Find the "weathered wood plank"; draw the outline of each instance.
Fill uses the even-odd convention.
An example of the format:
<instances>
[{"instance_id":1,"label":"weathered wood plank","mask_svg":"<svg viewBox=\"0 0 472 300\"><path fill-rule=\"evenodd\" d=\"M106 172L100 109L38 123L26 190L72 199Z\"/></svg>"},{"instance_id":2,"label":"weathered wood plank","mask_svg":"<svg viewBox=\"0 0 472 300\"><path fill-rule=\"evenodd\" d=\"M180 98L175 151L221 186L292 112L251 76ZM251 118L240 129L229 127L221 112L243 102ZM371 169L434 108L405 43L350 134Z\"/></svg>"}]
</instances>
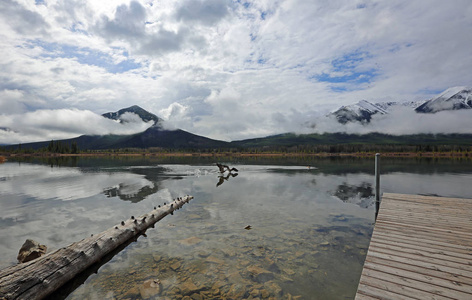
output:
<instances>
[{"instance_id":1,"label":"weathered wood plank","mask_svg":"<svg viewBox=\"0 0 472 300\"><path fill-rule=\"evenodd\" d=\"M419 237L414 237L397 232L375 231L375 236L397 241L400 240L404 242L413 243L417 244L421 243L429 247L439 249L447 249L450 251L454 251L459 253L463 253L467 254L472 252L472 247L463 246L461 245L448 243L441 240L436 241L431 239L426 240Z\"/></svg>"},{"instance_id":2,"label":"weathered wood plank","mask_svg":"<svg viewBox=\"0 0 472 300\"><path fill-rule=\"evenodd\" d=\"M419 243L409 243L402 240L398 241L398 240L387 239L377 235L373 242L377 243L383 247L392 247L390 246L401 248L420 251L430 253L446 255L447 256L461 258L471 262L472 258L472 253L465 251L465 253L461 253L456 251L451 251L451 249L447 247L431 247L430 245L426 245Z\"/></svg>"},{"instance_id":3,"label":"weathered wood plank","mask_svg":"<svg viewBox=\"0 0 472 300\"><path fill-rule=\"evenodd\" d=\"M433 209L424 206L414 207L398 205L385 205L383 208L383 213L387 215L392 214L392 215L401 216L417 217L427 222L428 222L425 218L425 213L427 213L427 216L434 216L436 219L429 219L429 222L437 221L439 220L449 222L458 222L465 223L472 218L463 208L458 211L447 211L441 208Z\"/></svg>"},{"instance_id":4,"label":"weathered wood plank","mask_svg":"<svg viewBox=\"0 0 472 300\"><path fill-rule=\"evenodd\" d=\"M398 251L407 254L415 255L427 258L428 259L433 258L442 260L447 261L459 263L463 264L472 268L472 262L470 258L466 258L455 256L450 256L441 251L437 252L426 249L414 249L407 247L400 246L394 245L390 245L382 243L377 240L371 241L370 246L376 249L387 249L391 251Z\"/></svg>"},{"instance_id":5,"label":"weathered wood plank","mask_svg":"<svg viewBox=\"0 0 472 300\"><path fill-rule=\"evenodd\" d=\"M472 199L459 198L443 197L430 196L420 195L406 194L388 193L384 193L382 199L386 199L401 200L409 202L415 202L420 203L418 202L433 203L451 203L449 202L458 203L471 203Z\"/></svg>"},{"instance_id":6,"label":"weathered wood plank","mask_svg":"<svg viewBox=\"0 0 472 300\"><path fill-rule=\"evenodd\" d=\"M3 297L7 299L41 299L52 293L61 286L92 265L121 245L141 234L147 229L166 216L190 201L194 197L190 196L179 198L162 207L156 208L149 213L143 215L137 218L133 217L107 230L55 251L32 261L0 270L0 299Z\"/></svg>"},{"instance_id":7,"label":"weathered wood plank","mask_svg":"<svg viewBox=\"0 0 472 300\"><path fill-rule=\"evenodd\" d=\"M472 272L472 266L468 264L465 265L459 262L450 261L437 258L429 257L424 255L412 253L408 253L404 251L399 252L399 251L392 250L387 248L381 248L373 246L368 249L373 251L371 252L382 253L392 255L400 257L414 259L426 262L432 262L438 265L452 267L457 269Z\"/></svg>"},{"instance_id":8,"label":"weathered wood plank","mask_svg":"<svg viewBox=\"0 0 472 300\"><path fill-rule=\"evenodd\" d=\"M361 300L376 300L377 298L366 295L360 294L358 294L356 298L356 299Z\"/></svg>"},{"instance_id":9,"label":"weathered wood plank","mask_svg":"<svg viewBox=\"0 0 472 300\"><path fill-rule=\"evenodd\" d=\"M434 197L415 195L389 194L385 193L383 197L360 281L356 298L370 297L378 299L472 299L472 199L462 199Z\"/></svg>"},{"instance_id":10,"label":"weathered wood plank","mask_svg":"<svg viewBox=\"0 0 472 300\"><path fill-rule=\"evenodd\" d=\"M429 203L424 201L420 202L415 201L415 202L399 200L394 199L384 198L390 200L385 206L396 206L400 205L410 208L423 206L433 210L438 209L445 209L453 213L457 212L460 213L460 208L468 208L472 207L472 201L462 202L455 202L449 201L451 202L438 201Z\"/></svg>"},{"instance_id":11,"label":"weathered wood plank","mask_svg":"<svg viewBox=\"0 0 472 300\"><path fill-rule=\"evenodd\" d=\"M445 297L448 297L452 299L470 299L470 294L436 285L436 284L431 282L427 282L426 279L419 280L414 278L405 277L399 272L396 274L388 272L388 273L369 268L364 268L363 275L376 278L380 278L383 280L406 287L420 291ZM409 296L415 298L412 294L404 296Z\"/></svg>"},{"instance_id":12,"label":"weathered wood plank","mask_svg":"<svg viewBox=\"0 0 472 300\"><path fill-rule=\"evenodd\" d=\"M372 255L365 261L375 264L389 266L394 267L399 269L403 269L429 276L433 276L447 280L454 281L463 284L472 285L472 277L469 277L472 273L464 271L458 273L456 269L442 266L438 267L438 266L432 264L414 260L407 260L396 257L379 257ZM466 276L462 275L465 274Z\"/></svg>"},{"instance_id":13,"label":"weathered wood plank","mask_svg":"<svg viewBox=\"0 0 472 300\"><path fill-rule=\"evenodd\" d=\"M464 226L467 228L471 228L472 226L470 223L472 219L469 215L461 215L455 216L443 211L437 213L433 213L427 210L417 209L416 212L412 212L403 210L395 210L388 208L384 208L383 214L387 217L398 217L402 219L408 219L418 223L428 224L429 225L438 227L443 224L446 226L454 225ZM422 213L418 213L419 210ZM427 219L428 216L431 219ZM427 217L424 216L427 215Z\"/></svg>"},{"instance_id":14,"label":"weathered wood plank","mask_svg":"<svg viewBox=\"0 0 472 300\"><path fill-rule=\"evenodd\" d=\"M472 294L472 286L468 284L462 284L456 281L425 275L415 271L410 271L408 270L380 264L376 264L371 262L366 262L364 268L368 269L368 272L377 274L382 273L382 278L394 282L401 284L405 284L406 282L411 281L409 286L415 288L426 291L431 290L430 286L436 289L444 288L446 290L451 291L452 294L447 294L443 293L444 296L448 296L459 293L465 295L464 296Z\"/></svg>"},{"instance_id":15,"label":"weathered wood plank","mask_svg":"<svg viewBox=\"0 0 472 300\"><path fill-rule=\"evenodd\" d=\"M395 293L404 297L408 297L416 299L433 299L450 300L450 298L432 293L416 289L396 283L389 281L387 281L381 278L376 277L372 277L368 275L364 275L362 279L361 283L370 286Z\"/></svg>"},{"instance_id":16,"label":"weathered wood plank","mask_svg":"<svg viewBox=\"0 0 472 300\"><path fill-rule=\"evenodd\" d=\"M408 296L392 292L384 288L380 288L369 285L368 285L361 283L358 288L357 295L365 295L375 299L394 300L402 300L413 299L420 300L420 298L415 298ZM356 296L356 299L358 299L358 296Z\"/></svg>"},{"instance_id":17,"label":"weathered wood plank","mask_svg":"<svg viewBox=\"0 0 472 300\"><path fill-rule=\"evenodd\" d=\"M472 238L472 233L465 231L455 229L434 227L421 225L417 225L414 221L408 222L408 220L400 218L400 217L396 219L385 217L384 216L380 222L384 224L387 224L395 226L403 227L407 227L416 231L432 232L436 232L440 234L449 234L453 236L457 236L459 235L467 239Z\"/></svg>"},{"instance_id":18,"label":"weathered wood plank","mask_svg":"<svg viewBox=\"0 0 472 300\"><path fill-rule=\"evenodd\" d=\"M447 243L450 243L467 247L472 247L472 241L451 235L444 235L440 233L433 231L422 230L421 233L424 239L428 240L439 241L443 241ZM419 236L419 231L413 228L409 228L405 226L402 227L398 226L392 226L392 224L388 224L379 222L376 226L380 230L392 231L398 233L404 234L410 236L415 237Z\"/></svg>"}]
</instances>

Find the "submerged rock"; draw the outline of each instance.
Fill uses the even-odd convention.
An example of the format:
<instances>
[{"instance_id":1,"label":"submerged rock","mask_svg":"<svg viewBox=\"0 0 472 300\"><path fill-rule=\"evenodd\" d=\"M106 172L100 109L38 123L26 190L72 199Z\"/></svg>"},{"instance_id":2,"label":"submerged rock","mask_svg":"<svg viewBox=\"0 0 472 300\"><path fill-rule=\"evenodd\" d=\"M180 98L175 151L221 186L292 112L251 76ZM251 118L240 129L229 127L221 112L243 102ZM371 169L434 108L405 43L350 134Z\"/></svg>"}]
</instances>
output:
<instances>
[{"instance_id":1,"label":"submerged rock","mask_svg":"<svg viewBox=\"0 0 472 300\"><path fill-rule=\"evenodd\" d=\"M218 258L213 256L210 256L206 258L206 261L210 263L220 264L224 264L224 261Z\"/></svg>"},{"instance_id":2,"label":"submerged rock","mask_svg":"<svg viewBox=\"0 0 472 300\"><path fill-rule=\"evenodd\" d=\"M199 243L203 240L199 238L194 236L195 237L186 238L188 239L179 240L179 243L183 245L188 246L194 245Z\"/></svg>"},{"instance_id":3,"label":"submerged rock","mask_svg":"<svg viewBox=\"0 0 472 300\"><path fill-rule=\"evenodd\" d=\"M188 279L190 280L188 280L181 284L180 289L182 294L188 296L189 296L195 293L198 293L200 289L194 284L192 280Z\"/></svg>"},{"instance_id":4,"label":"submerged rock","mask_svg":"<svg viewBox=\"0 0 472 300\"><path fill-rule=\"evenodd\" d=\"M170 268L175 271L177 271L181 266L181 262L177 261L173 263L170 265Z\"/></svg>"},{"instance_id":5,"label":"submerged rock","mask_svg":"<svg viewBox=\"0 0 472 300\"><path fill-rule=\"evenodd\" d=\"M197 255L202 258L206 258L211 255L211 253L206 251L199 251Z\"/></svg>"},{"instance_id":6,"label":"submerged rock","mask_svg":"<svg viewBox=\"0 0 472 300\"><path fill-rule=\"evenodd\" d=\"M156 253L153 253L152 256L154 261L156 262L160 262L163 258L164 257Z\"/></svg>"},{"instance_id":7,"label":"submerged rock","mask_svg":"<svg viewBox=\"0 0 472 300\"><path fill-rule=\"evenodd\" d=\"M161 294L162 290L162 286L159 279L149 279L148 281L147 279L139 289L140 294L143 299L146 299L153 298L158 295Z\"/></svg>"},{"instance_id":8,"label":"submerged rock","mask_svg":"<svg viewBox=\"0 0 472 300\"><path fill-rule=\"evenodd\" d=\"M271 280L274 278L274 274L271 272L260 267L256 266L248 266L247 269L247 271L251 273L252 278L253 278L258 282L263 282Z\"/></svg>"},{"instance_id":9,"label":"submerged rock","mask_svg":"<svg viewBox=\"0 0 472 300\"><path fill-rule=\"evenodd\" d=\"M281 296L283 294L283 290L282 289L277 283L273 282L267 282L265 285L265 286L268 290L272 291L273 294L277 296Z\"/></svg>"},{"instance_id":10,"label":"submerged rock","mask_svg":"<svg viewBox=\"0 0 472 300\"><path fill-rule=\"evenodd\" d=\"M244 285L238 284L232 284L226 296L231 299L243 299L244 297L247 293L246 288Z\"/></svg>"},{"instance_id":11,"label":"submerged rock","mask_svg":"<svg viewBox=\"0 0 472 300\"><path fill-rule=\"evenodd\" d=\"M17 258L20 263L24 263L33 260L42 256L46 253L47 249L47 246L43 245L41 245L37 242L31 239L27 239L20 249Z\"/></svg>"},{"instance_id":12,"label":"submerged rock","mask_svg":"<svg viewBox=\"0 0 472 300\"><path fill-rule=\"evenodd\" d=\"M221 248L220 250L225 256L230 257L235 257L237 254L235 250L230 248Z\"/></svg>"},{"instance_id":13,"label":"submerged rock","mask_svg":"<svg viewBox=\"0 0 472 300\"><path fill-rule=\"evenodd\" d=\"M202 295L195 293L191 295L191 299L194 300L202 300L204 299Z\"/></svg>"}]
</instances>

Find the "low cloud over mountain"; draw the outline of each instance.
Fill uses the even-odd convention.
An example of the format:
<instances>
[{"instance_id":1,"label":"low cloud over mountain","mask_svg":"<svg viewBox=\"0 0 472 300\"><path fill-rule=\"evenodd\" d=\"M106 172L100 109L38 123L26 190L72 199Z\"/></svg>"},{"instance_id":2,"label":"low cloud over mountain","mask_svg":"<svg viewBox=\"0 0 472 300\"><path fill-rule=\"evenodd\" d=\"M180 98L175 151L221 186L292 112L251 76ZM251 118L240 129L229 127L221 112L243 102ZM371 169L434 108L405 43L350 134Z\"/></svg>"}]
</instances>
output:
<instances>
[{"instance_id":1,"label":"low cloud over mountain","mask_svg":"<svg viewBox=\"0 0 472 300\"><path fill-rule=\"evenodd\" d=\"M85 134L90 135L123 134L131 134L141 132L145 130L154 124L153 119L147 122L143 120L136 114L129 112L122 115L122 119L127 121L123 122L106 118L102 116L86 110L70 109L59 109L55 110L39 110L22 114L14 114L0 117L0 141L4 144L13 144L20 143L72 138Z\"/></svg>"},{"instance_id":2,"label":"low cloud over mountain","mask_svg":"<svg viewBox=\"0 0 472 300\"><path fill-rule=\"evenodd\" d=\"M472 89L465 87L454 87L448 89L439 95L429 100L421 101L397 102L371 103L364 100L352 105L344 106L324 117L318 118L314 123L315 130L320 133L327 132L341 132L363 134L375 132L397 135L423 133L471 133L472 123Z\"/></svg>"}]
</instances>

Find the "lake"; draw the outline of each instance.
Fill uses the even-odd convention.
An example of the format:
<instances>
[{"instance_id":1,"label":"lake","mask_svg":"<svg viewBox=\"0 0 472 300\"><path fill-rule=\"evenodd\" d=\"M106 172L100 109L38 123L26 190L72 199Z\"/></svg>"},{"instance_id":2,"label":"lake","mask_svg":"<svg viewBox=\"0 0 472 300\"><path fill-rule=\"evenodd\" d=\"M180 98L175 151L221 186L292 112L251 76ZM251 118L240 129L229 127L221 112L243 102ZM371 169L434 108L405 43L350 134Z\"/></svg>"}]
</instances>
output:
<instances>
[{"instance_id":1,"label":"lake","mask_svg":"<svg viewBox=\"0 0 472 300\"><path fill-rule=\"evenodd\" d=\"M69 158L31 159L0 164L0 268L15 264L18 251L25 239L30 238L48 246L48 252L107 229L132 216L138 216L179 196L191 195L195 198L180 210L162 220L119 253L109 258L77 288L71 292L64 289L56 296L71 299L191 299L252 299L256 298L295 299L354 299L373 227L375 211L374 198L374 159L301 157L295 158L193 158L113 157L107 158L75 157ZM381 192L388 192L472 198L472 162L468 160L381 158ZM218 160L238 169L237 175L221 177L215 164Z\"/></svg>"}]
</instances>

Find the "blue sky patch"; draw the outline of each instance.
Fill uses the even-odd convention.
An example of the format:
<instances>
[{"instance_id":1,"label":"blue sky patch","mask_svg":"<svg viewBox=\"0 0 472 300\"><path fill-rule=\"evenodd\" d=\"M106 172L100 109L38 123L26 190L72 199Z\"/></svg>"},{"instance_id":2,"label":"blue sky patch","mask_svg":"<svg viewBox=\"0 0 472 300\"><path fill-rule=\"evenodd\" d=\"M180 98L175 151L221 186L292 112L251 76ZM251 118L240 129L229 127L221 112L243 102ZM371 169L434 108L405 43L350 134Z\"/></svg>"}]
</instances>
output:
<instances>
[{"instance_id":1,"label":"blue sky patch","mask_svg":"<svg viewBox=\"0 0 472 300\"><path fill-rule=\"evenodd\" d=\"M365 51L354 51L356 52L349 53L341 57L335 59L331 61L332 69L332 73L325 73L312 77L313 78L321 82L333 83L331 89L335 92L343 92L349 90L352 90L352 85L360 85L372 82L378 75L378 70L370 68L371 69L364 69L359 67L362 62L366 59L372 58L371 54ZM343 86L343 82L351 87L348 89L347 86Z\"/></svg>"},{"instance_id":2,"label":"blue sky patch","mask_svg":"<svg viewBox=\"0 0 472 300\"><path fill-rule=\"evenodd\" d=\"M242 5L247 9L248 9L250 5L251 4L247 1L238 0L235 2Z\"/></svg>"},{"instance_id":3,"label":"blue sky patch","mask_svg":"<svg viewBox=\"0 0 472 300\"><path fill-rule=\"evenodd\" d=\"M86 35L88 35L88 32L79 28L80 25L82 25L79 21L78 23L74 23L70 28L70 31L80 33Z\"/></svg>"},{"instance_id":4,"label":"blue sky patch","mask_svg":"<svg viewBox=\"0 0 472 300\"><path fill-rule=\"evenodd\" d=\"M132 59L128 59L116 64L113 60L107 53L87 48L80 48L76 46L54 43L48 43L36 40L31 42L29 46L32 47L38 46L44 49L46 53L42 54L42 57L55 58L59 57L64 58L76 59L81 64L97 66L105 69L111 73L121 73L142 67ZM128 53L124 51L123 55L128 58Z\"/></svg>"}]
</instances>

